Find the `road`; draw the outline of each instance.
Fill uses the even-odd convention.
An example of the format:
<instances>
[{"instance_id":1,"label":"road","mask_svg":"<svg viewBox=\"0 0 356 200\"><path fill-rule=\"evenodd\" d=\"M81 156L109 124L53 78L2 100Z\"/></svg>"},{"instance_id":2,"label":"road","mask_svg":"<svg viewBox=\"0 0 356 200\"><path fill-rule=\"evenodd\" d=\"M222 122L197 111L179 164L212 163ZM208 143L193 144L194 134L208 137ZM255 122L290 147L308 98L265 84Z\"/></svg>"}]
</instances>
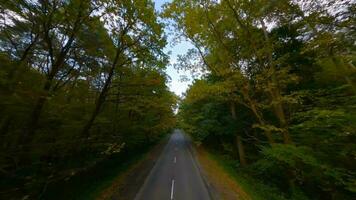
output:
<instances>
[{"instance_id":1,"label":"road","mask_svg":"<svg viewBox=\"0 0 356 200\"><path fill-rule=\"evenodd\" d=\"M197 166L196 161L190 150L190 142L180 130L175 130L161 154L141 188L135 199L140 200L207 200L211 199L205 184Z\"/></svg>"}]
</instances>

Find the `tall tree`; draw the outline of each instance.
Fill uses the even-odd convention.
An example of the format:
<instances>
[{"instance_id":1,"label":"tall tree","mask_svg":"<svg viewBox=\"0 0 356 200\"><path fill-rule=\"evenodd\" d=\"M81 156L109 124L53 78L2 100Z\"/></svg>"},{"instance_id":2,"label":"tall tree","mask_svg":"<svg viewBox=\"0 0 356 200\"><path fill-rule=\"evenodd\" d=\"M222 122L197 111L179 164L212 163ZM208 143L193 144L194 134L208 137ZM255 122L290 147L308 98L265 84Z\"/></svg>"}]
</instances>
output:
<instances>
[{"instance_id":1,"label":"tall tree","mask_svg":"<svg viewBox=\"0 0 356 200\"><path fill-rule=\"evenodd\" d=\"M163 55L162 48L166 45L162 35L163 33L162 24L158 23L153 3L149 1L136 2L128 1L113 1L107 4L105 15L103 17L107 26L109 27L112 40L115 47L115 54L110 58L108 70L106 75L99 95L96 101L95 107L87 123L82 130L83 135L89 136L89 131L100 111L108 93L109 92L112 80L116 72L129 65L140 67L148 67L159 68L164 65L166 59Z\"/></svg>"}]
</instances>

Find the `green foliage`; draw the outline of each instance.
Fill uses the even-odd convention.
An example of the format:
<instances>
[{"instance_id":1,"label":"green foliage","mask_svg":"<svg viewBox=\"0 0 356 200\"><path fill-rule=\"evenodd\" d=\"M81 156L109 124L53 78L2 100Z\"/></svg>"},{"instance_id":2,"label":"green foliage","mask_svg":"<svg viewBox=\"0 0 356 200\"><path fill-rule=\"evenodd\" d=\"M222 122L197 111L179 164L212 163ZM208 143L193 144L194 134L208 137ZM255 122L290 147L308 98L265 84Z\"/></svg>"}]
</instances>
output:
<instances>
[{"instance_id":1,"label":"green foliage","mask_svg":"<svg viewBox=\"0 0 356 200\"><path fill-rule=\"evenodd\" d=\"M312 151L309 149L305 147L298 147L291 145L285 145L277 144L270 147L265 147L262 149L262 153L266 158L268 161L269 159L274 162L279 162L279 164L283 165L287 165L290 167L296 167L298 162L300 162L307 165L313 166L317 166L318 164L316 160L313 156L310 155Z\"/></svg>"},{"instance_id":2,"label":"green foliage","mask_svg":"<svg viewBox=\"0 0 356 200\"><path fill-rule=\"evenodd\" d=\"M188 133L200 143L223 154L227 154L241 164L246 159L245 166L239 164L238 171L243 169L249 180L257 179L263 185L275 188L271 193L280 194L288 199L350 199L354 196L355 172L355 145L356 127L355 52L352 26L354 6L350 1L332 1L328 2L304 0L300 1L267 1L261 0L253 1L191 1L175 0L166 6L164 16L174 21L173 25L176 29L176 36L189 40L195 46L188 55L180 57L177 67L189 69L194 72L201 70L209 71L198 80L195 80L186 93L179 110L179 120Z\"/></svg>"},{"instance_id":3,"label":"green foliage","mask_svg":"<svg viewBox=\"0 0 356 200\"><path fill-rule=\"evenodd\" d=\"M88 178L88 183L92 183L95 178L89 179L88 175L98 169L107 179L114 175L103 173L113 166L120 167L119 162L125 163L133 156L139 156L145 149L171 130L175 125L175 117L173 111L178 98L166 86L168 78L164 72L167 62L167 56L163 51L166 41L163 31L163 24L159 22L152 1L76 0L40 1L15 1L1 1L0 50L0 190L0 199L39 199L49 192L57 192L55 185L65 185L67 180L80 180L82 176ZM79 184L71 184L76 186L80 189Z\"/></svg>"},{"instance_id":4,"label":"green foliage","mask_svg":"<svg viewBox=\"0 0 356 200\"><path fill-rule=\"evenodd\" d=\"M260 180L252 177L248 175L245 171L239 169L237 164L236 166L236 160L234 160L230 157L225 155L221 155L221 153L215 152L208 152L211 158L217 161L220 165L230 176L234 178L244 191L250 195L252 199L257 200L271 199L272 200L283 200L287 199L279 190L278 188L264 183Z\"/></svg>"}]
</instances>

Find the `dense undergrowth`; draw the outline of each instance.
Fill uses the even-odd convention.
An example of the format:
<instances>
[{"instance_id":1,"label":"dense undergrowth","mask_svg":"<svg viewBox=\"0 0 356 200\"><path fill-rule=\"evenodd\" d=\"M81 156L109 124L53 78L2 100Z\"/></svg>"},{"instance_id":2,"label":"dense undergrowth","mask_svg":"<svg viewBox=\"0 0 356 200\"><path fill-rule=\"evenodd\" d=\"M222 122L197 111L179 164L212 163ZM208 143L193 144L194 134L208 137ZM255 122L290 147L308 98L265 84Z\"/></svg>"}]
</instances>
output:
<instances>
[{"instance_id":1,"label":"dense undergrowth","mask_svg":"<svg viewBox=\"0 0 356 200\"><path fill-rule=\"evenodd\" d=\"M261 182L261 180L254 178L250 176L243 170L238 167L239 163L234 159L228 155L224 155L219 152L213 152L208 152L211 159L215 161L221 166L223 170L229 174L248 195L251 199L256 200L263 200L267 199L272 200L283 200L287 199L280 190L272 185L269 185L265 183Z\"/></svg>"},{"instance_id":2,"label":"dense undergrowth","mask_svg":"<svg viewBox=\"0 0 356 200\"><path fill-rule=\"evenodd\" d=\"M48 186L46 190L42 195L42 199L59 199L57 200L66 199L71 199L84 200L95 199L106 189L111 186L114 180L118 178L121 174L131 168L135 164L144 158L149 150L158 142L154 142L147 144L141 148L134 149L128 150L123 150L119 155L113 155L109 158L97 164L91 168L68 179L60 181Z\"/></svg>"}]
</instances>

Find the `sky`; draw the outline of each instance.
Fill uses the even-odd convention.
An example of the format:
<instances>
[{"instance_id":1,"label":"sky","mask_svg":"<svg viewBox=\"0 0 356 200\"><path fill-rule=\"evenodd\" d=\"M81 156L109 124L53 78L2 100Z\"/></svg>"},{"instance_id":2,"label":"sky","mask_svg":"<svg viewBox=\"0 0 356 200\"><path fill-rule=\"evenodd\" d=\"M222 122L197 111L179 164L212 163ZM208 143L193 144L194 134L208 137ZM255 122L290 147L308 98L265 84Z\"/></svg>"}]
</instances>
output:
<instances>
[{"instance_id":1,"label":"sky","mask_svg":"<svg viewBox=\"0 0 356 200\"><path fill-rule=\"evenodd\" d=\"M179 70L174 69L173 65L177 60L177 56L186 53L188 49L193 48L192 44L186 41L182 41L177 44L173 46L170 44L173 38L171 38L173 37L168 35L168 43L169 43L164 50L166 53L171 52L170 57L170 65L166 68L166 73L170 76L171 80L168 84L169 87L171 91L180 96L182 96L182 93L185 92L192 80L190 73L191 72L181 70L177 71ZM169 2L171 2L171 0L154 0L155 4L155 9L159 11L161 11L161 7L164 3ZM188 77L189 81L181 81L181 76L185 76ZM166 30L167 32L168 34L168 30Z\"/></svg>"}]
</instances>

